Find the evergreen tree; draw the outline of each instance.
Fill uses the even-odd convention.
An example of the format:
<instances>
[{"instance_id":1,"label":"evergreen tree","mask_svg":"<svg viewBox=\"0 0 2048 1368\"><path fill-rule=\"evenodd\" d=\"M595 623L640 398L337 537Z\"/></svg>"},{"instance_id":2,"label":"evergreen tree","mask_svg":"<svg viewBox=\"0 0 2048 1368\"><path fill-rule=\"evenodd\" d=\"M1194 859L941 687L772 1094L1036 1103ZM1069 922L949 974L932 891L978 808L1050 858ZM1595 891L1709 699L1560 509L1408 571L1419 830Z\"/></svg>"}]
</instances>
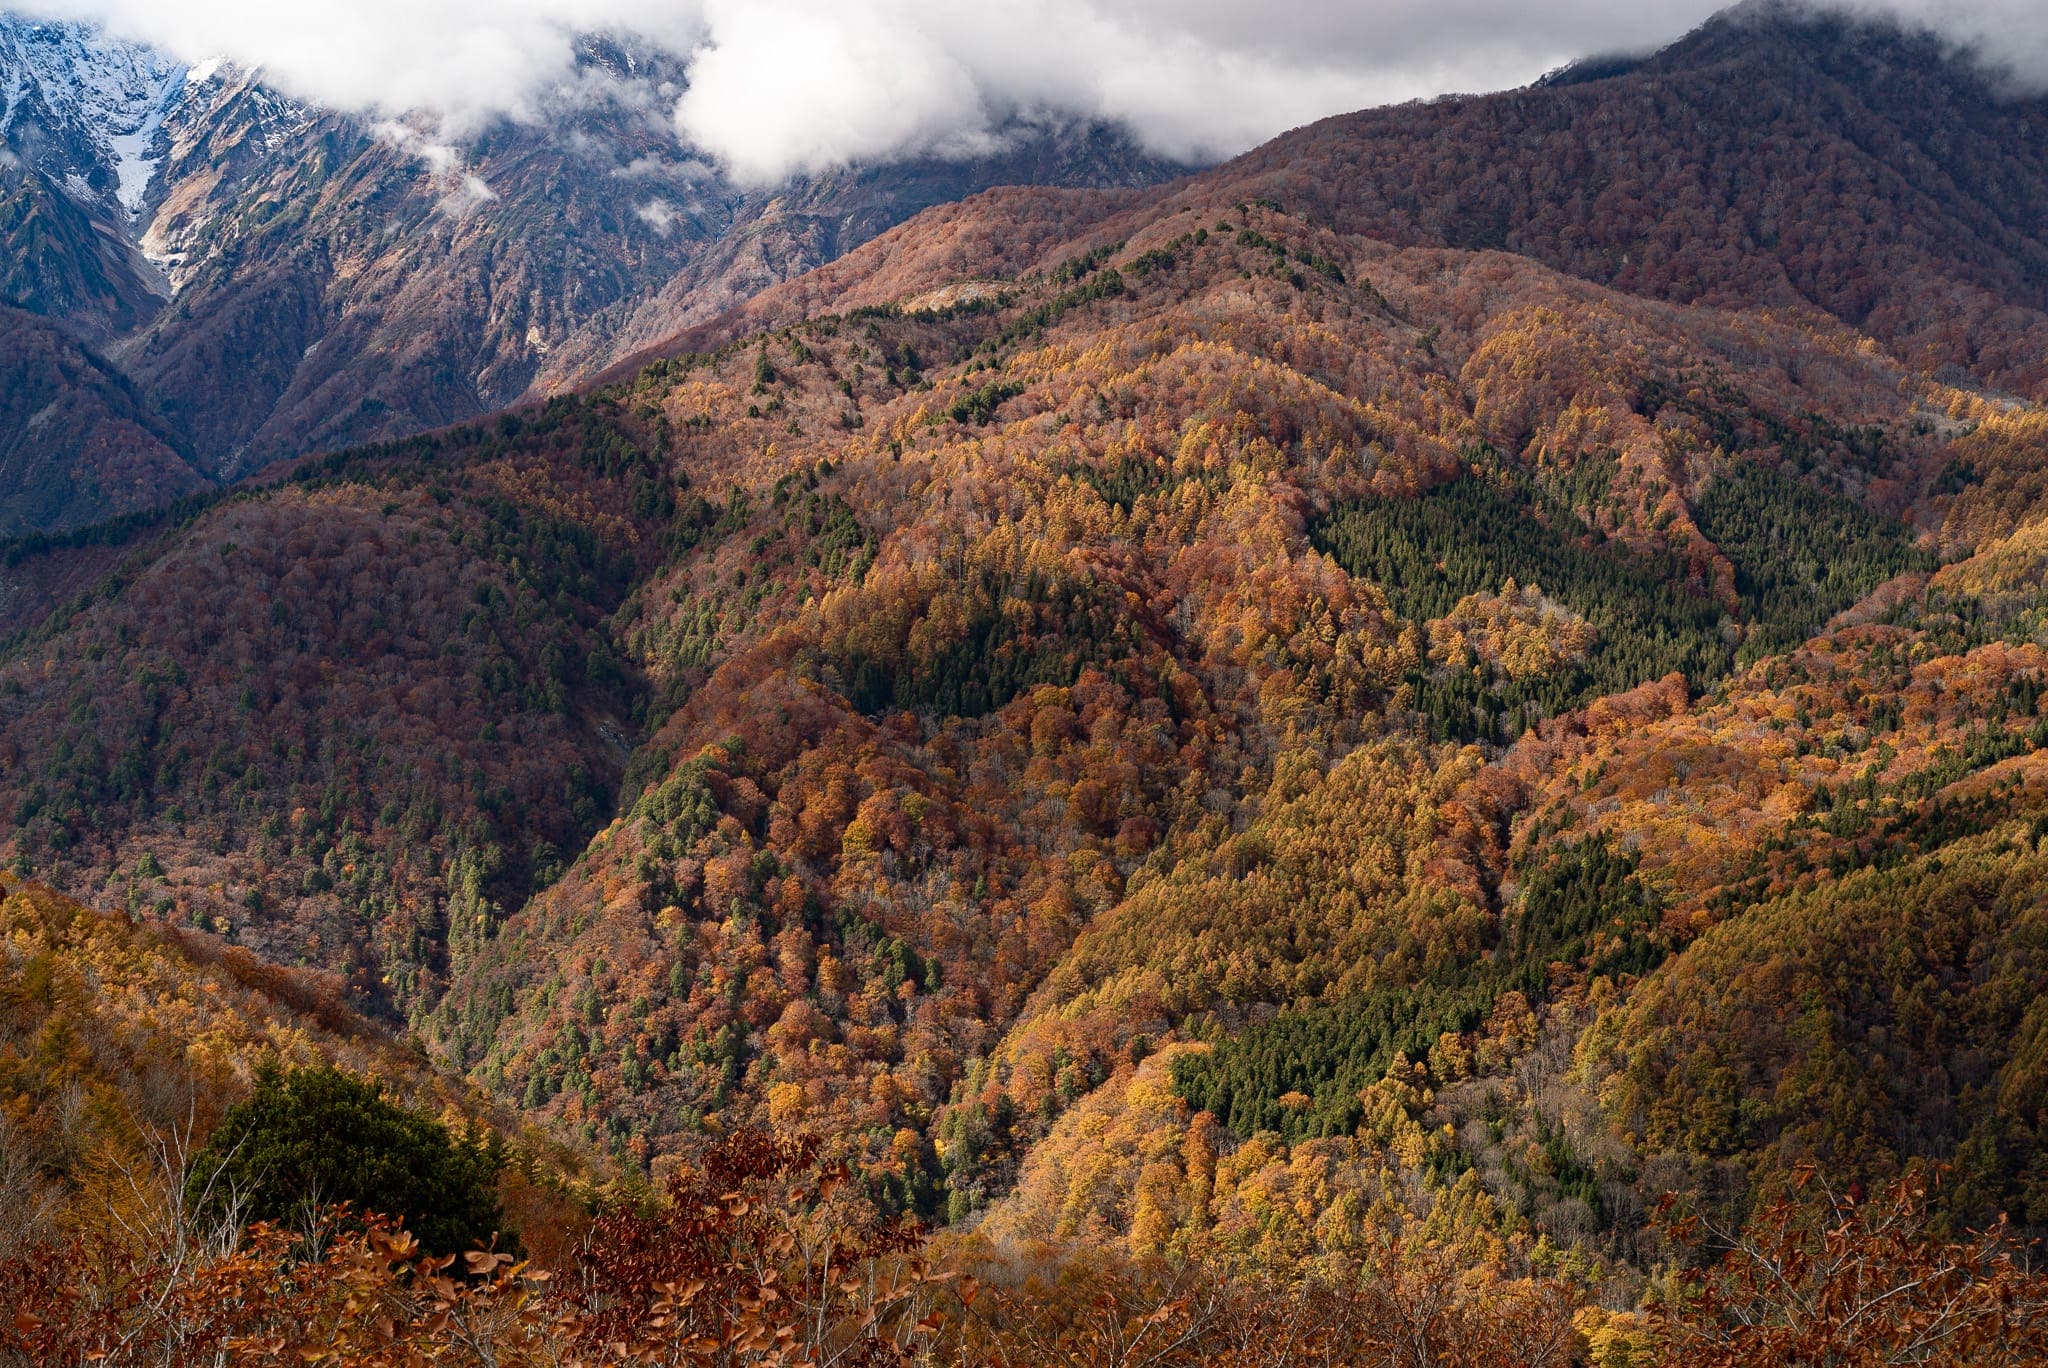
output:
<instances>
[{"instance_id":1,"label":"evergreen tree","mask_svg":"<svg viewBox=\"0 0 2048 1368\"><path fill-rule=\"evenodd\" d=\"M438 1121L385 1099L381 1085L326 1066L286 1072L272 1060L260 1069L254 1094L231 1109L196 1159L188 1184L188 1200L195 1210L219 1212L229 1200L241 1200L245 1220L297 1225L313 1207L345 1203L359 1212L377 1212L397 1218L433 1253L453 1253L505 1241L493 1180L505 1161L499 1139L473 1125L459 1137Z\"/></svg>"}]
</instances>

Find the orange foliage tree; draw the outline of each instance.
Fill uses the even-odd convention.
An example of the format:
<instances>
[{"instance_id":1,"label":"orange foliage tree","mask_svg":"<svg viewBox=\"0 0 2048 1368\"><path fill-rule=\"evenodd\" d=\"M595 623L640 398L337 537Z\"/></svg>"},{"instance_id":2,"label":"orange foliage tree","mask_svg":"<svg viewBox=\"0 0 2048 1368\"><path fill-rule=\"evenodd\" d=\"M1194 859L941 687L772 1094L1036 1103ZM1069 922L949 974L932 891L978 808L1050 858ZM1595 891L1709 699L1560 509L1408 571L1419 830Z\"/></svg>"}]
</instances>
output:
<instances>
[{"instance_id":1,"label":"orange foliage tree","mask_svg":"<svg viewBox=\"0 0 2048 1368\"><path fill-rule=\"evenodd\" d=\"M2048 1362L2048 1280L2015 1248L2002 1224L1987 1231L1955 1238L1941 1236L1931 1216L1928 1173L1911 1171L1871 1201L1838 1190L1808 1167L1796 1175L1794 1191L1761 1211L1744 1231L1729 1230L1702 1215L1677 1222L1675 1235L1725 1249L1718 1264L1688 1276L1669 1323L1668 1361L1696 1368L1760 1368L1764 1365L1805 1364L1842 1368L1902 1364L1971 1365L1980 1368Z\"/></svg>"}]
</instances>

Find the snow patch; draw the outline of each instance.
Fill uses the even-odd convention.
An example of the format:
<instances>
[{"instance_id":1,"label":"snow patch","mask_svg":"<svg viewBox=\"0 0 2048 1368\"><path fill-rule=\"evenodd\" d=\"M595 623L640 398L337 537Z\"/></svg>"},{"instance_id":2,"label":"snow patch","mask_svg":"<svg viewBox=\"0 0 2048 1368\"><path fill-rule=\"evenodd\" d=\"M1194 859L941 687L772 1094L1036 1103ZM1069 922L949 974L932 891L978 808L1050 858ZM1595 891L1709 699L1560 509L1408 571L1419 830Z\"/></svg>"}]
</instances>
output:
<instances>
[{"instance_id":1,"label":"snow patch","mask_svg":"<svg viewBox=\"0 0 2048 1368\"><path fill-rule=\"evenodd\" d=\"M10 127L23 106L49 122L48 134L92 148L97 169L108 172L115 184L115 198L131 218L140 211L162 158L160 150L165 120L178 106L187 84L188 68L152 50L112 39L86 24L36 23L0 17L0 59L6 66L6 112L0 130ZM87 168L64 167L66 184L74 188L88 183Z\"/></svg>"},{"instance_id":2,"label":"snow patch","mask_svg":"<svg viewBox=\"0 0 2048 1368\"><path fill-rule=\"evenodd\" d=\"M151 154L162 129L162 112L158 111L142 127L131 133L109 137L109 144L116 156L117 199L131 216L138 215L162 158Z\"/></svg>"},{"instance_id":3,"label":"snow patch","mask_svg":"<svg viewBox=\"0 0 2048 1368\"><path fill-rule=\"evenodd\" d=\"M25 87L25 64L21 61L11 34L8 34L9 41L6 52L7 64L7 81L4 114L0 114L0 135L4 135L11 127Z\"/></svg>"},{"instance_id":4,"label":"snow patch","mask_svg":"<svg viewBox=\"0 0 2048 1368\"><path fill-rule=\"evenodd\" d=\"M108 134L108 143L116 159L117 199L131 217L139 214L162 159L159 145L163 140L164 121L176 107L187 85L186 72L164 72L158 80L136 126L128 132Z\"/></svg>"}]
</instances>

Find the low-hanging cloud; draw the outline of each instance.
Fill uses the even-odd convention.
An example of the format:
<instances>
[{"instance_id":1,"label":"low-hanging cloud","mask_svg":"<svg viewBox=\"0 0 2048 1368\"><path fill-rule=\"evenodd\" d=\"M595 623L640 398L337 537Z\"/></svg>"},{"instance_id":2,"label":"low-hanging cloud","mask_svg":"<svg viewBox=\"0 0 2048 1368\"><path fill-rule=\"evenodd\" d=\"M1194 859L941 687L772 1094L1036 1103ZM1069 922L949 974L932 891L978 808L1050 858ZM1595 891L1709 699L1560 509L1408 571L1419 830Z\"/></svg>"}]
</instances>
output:
<instances>
[{"instance_id":1,"label":"low-hanging cloud","mask_svg":"<svg viewBox=\"0 0 2048 1368\"><path fill-rule=\"evenodd\" d=\"M969 156L994 150L1016 123L1088 119L1120 123L1156 153L1191 161L1222 157L1323 115L1453 91L1501 89L1586 53L1646 49L1674 39L1721 7L1713 0L1550 0L1376 0L1010 0L993 6L964 0L294 0L16 0L44 17L87 19L192 60L219 55L262 69L270 82L302 100L384 118L426 113L454 138L495 118L529 119L588 90L575 56L579 35L615 34L669 53L688 75L682 88L633 92L670 110L679 139L745 182L765 183L861 161L909 155ZM2038 0L1841 0L1840 6L1932 25L2018 81L2048 89L2048 8Z\"/></svg>"}]
</instances>

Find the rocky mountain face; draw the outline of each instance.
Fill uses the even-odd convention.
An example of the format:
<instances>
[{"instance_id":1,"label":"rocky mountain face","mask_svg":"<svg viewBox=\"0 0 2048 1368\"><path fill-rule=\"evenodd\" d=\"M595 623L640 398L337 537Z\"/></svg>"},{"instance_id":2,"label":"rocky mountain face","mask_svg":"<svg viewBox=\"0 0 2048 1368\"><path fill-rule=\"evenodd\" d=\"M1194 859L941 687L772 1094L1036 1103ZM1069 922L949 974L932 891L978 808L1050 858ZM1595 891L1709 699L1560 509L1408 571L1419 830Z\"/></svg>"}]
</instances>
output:
<instances>
[{"instance_id":1,"label":"rocky mountain face","mask_svg":"<svg viewBox=\"0 0 2048 1368\"><path fill-rule=\"evenodd\" d=\"M734 186L676 141L654 91L681 78L654 58L596 39L584 45L582 94L531 124L503 123L459 147L443 145L425 124L375 123L297 105L227 63L187 67L78 27L0 18L0 90L7 90L0 171L0 298L58 323L132 382L141 404L207 480L227 481L286 456L418 431L480 415L565 383L847 249L925 208L998 183L1149 184L1176 172L1105 130L1019 130L1010 151L976 162L876 167L760 192ZM51 449L41 485L109 490L68 504L0 486L0 531L63 528L148 505L112 491L133 485L78 465L91 455L66 444Z\"/></svg>"},{"instance_id":2,"label":"rocky mountain face","mask_svg":"<svg viewBox=\"0 0 2048 1368\"><path fill-rule=\"evenodd\" d=\"M132 226L157 163L152 155L166 117L182 100L187 72L164 59L68 25L31 25L0 17L0 193L4 193L5 274L0 290L15 305L65 322L84 340L105 341L153 316L161 294L134 245Z\"/></svg>"}]
</instances>

